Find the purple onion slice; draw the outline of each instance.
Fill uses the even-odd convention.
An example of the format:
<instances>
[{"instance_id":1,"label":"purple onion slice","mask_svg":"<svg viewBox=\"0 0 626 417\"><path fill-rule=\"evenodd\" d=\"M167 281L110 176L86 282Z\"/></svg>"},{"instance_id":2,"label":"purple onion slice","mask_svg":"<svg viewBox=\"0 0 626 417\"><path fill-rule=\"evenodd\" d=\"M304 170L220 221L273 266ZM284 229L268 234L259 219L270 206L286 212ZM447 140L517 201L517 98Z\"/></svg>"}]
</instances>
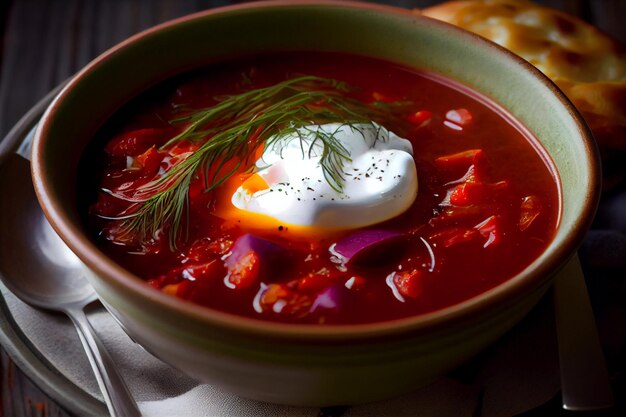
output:
<instances>
[{"instance_id":1,"label":"purple onion slice","mask_svg":"<svg viewBox=\"0 0 626 417\"><path fill-rule=\"evenodd\" d=\"M279 259L283 257L287 258L287 250L279 244L266 239L261 238L252 234L244 234L237 239L233 245L229 254L224 259L226 267L230 269L235 268L240 261L251 251L257 255L263 267L267 268L275 262L279 264Z\"/></svg>"},{"instance_id":2,"label":"purple onion slice","mask_svg":"<svg viewBox=\"0 0 626 417\"><path fill-rule=\"evenodd\" d=\"M379 229L367 229L358 231L342 238L329 248L330 253L335 256L341 264L364 263L376 262L386 255L388 255L392 249L396 248L404 239L404 234L394 231Z\"/></svg>"}]
</instances>

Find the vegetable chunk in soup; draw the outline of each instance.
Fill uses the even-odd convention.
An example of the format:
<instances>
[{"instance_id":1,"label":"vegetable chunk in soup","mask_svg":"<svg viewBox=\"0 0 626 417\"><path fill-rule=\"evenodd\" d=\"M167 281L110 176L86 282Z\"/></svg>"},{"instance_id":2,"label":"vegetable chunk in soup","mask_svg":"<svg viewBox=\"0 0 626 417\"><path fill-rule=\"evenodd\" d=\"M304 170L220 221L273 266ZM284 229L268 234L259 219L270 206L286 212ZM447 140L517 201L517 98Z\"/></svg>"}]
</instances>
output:
<instances>
[{"instance_id":1,"label":"vegetable chunk in soup","mask_svg":"<svg viewBox=\"0 0 626 417\"><path fill-rule=\"evenodd\" d=\"M159 291L224 312L270 321L319 324L371 323L423 314L466 300L506 281L529 265L551 241L559 218L559 194L553 166L535 139L494 103L449 80L384 61L346 54L313 52L283 52L230 60L162 83L123 107L100 129L83 158L79 187L86 223L103 251Z\"/></svg>"}]
</instances>

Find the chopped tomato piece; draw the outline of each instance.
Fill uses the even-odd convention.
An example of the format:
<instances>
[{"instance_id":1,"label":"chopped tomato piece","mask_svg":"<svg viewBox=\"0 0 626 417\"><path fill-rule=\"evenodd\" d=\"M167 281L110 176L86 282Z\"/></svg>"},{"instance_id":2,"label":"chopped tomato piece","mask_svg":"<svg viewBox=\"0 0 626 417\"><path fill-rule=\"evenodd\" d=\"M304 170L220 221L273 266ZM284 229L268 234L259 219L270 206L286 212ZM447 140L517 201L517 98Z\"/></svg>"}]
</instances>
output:
<instances>
[{"instance_id":1,"label":"chopped tomato piece","mask_svg":"<svg viewBox=\"0 0 626 417\"><path fill-rule=\"evenodd\" d=\"M484 195L483 194L484 188L481 183L466 182L455 187L450 194L449 200L452 205L461 206L468 206L474 204L483 199Z\"/></svg>"},{"instance_id":2,"label":"chopped tomato piece","mask_svg":"<svg viewBox=\"0 0 626 417\"><path fill-rule=\"evenodd\" d=\"M422 293L423 289L421 281L424 273L421 271L415 269L411 271L400 271L396 272L393 278L393 282L398 290L403 296L411 298L416 298Z\"/></svg>"},{"instance_id":3,"label":"chopped tomato piece","mask_svg":"<svg viewBox=\"0 0 626 417\"><path fill-rule=\"evenodd\" d=\"M435 159L435 163L439 168L456 170L465 169L472 165L483 164L485 161L485 152L481 149L473 149L442 156Z\"/></svg>"},{"instance_id":4,"label":"chopped tomato piece","mask_svg":"<svg viewBox=\"0 0 626 417\"><path fill-rule=\"evenodd\" d=\"M247 288L254 284L258 279L260 267L259 255L251 250L243 256L233 265L229 266L229 271L226 280L228 288L239 289Z\"/></svg>"},{"instance_id":5,"label":"chopped tomato piece","mask_svg":"<svg viewBox=\"0 0 626 417\"><path fill-rule=\"evenodd\" d=\"M175 134L171 129L166 129L147 128L121 133L115 137L106 145L105 150L108 154L115 157L136 156L144 152L153 146L160 146Z\"/></svg>"},{"instance_id":6,"label":"chopped tomato piece","mask_svg":"<svg viewBox=\"0 0 626 417\"><path fill-rule=\"evenodd\" d=\"M147 150L143 153L139 155L135 158L135 164L139 166L142 170L141 174L145 177L154 177L157 173L164 155L157 150L154 145Z\"/></svg>"},{"instance_id":7,"label":"chopped tomato piece","mask_svg":"<svg viewBox=\"0 0 626 417\"><path fill-rule=\"evenodd\" d=\"M408 116L408 120L418 128L426 125L430 122L432 118L432 114L430 111L422 110Z\"/></svg>"},{"instance_id":8,"label":"chopped tomato piece","mask_svg":"<svg viewBox=\"0 0 626 417\"><path fill-rule=\"evenodd\" d=\"M446 119L451 122L462 127L464 127L468 125L472 122L473 118L472 114L468 110L464 108L459 109L451 110L446 113Z\"/></svg>"},{"instance_id":9,"label":"chopped tomato piece","mask_svg":"<svg viewBox=\"0 0 626 417\"><path fill-rule=\"evenodd\" d=\"M521 204L520 218L518 224L520 231L524 231L530 227L531 225L541 213L543 209L541 202L539 198L533 195L524 197Z\"/></svg>"}]
</instances>

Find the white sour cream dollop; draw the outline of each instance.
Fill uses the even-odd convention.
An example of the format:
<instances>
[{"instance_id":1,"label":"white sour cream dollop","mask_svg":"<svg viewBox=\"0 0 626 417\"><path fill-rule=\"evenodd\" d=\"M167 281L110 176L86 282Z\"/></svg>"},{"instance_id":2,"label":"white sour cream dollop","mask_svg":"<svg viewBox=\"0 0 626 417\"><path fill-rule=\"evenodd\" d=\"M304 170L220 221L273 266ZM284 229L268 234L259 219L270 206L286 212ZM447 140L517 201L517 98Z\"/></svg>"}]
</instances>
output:
<instances>
[{"instance_id":1,"label":"white sour cream dollop","mask_svg":"<svg viewBox=\"0 0 626 417\"><path fill-rule=\"evenodd\" d=\"M254 186L244 182L232 196L232 204L240 209L272 217L283 223L292 225L344 229L356 228L375 224L399 215L411 205L417 196L418 182L411 143L380 126L373 123L352 125L336 124L312 125L300 128L295 132L267 141L274 144L265 149L262 157L256 161L257 177L250 179ZM336 191L326 179L320 162L324 147L320 140L314 141L319 133L331 135L345 148L351 159L343 162L343 178L341 191Z\"/></svg>"}]
</instances>

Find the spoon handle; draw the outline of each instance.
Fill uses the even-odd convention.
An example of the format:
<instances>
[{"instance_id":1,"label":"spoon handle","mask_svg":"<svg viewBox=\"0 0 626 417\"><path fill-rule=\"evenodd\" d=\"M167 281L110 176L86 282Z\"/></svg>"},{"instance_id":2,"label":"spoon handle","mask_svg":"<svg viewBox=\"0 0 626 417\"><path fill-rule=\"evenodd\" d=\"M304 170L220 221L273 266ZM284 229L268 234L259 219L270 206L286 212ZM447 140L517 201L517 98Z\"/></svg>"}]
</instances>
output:
<instances>
[{"instance_id":1,"label":"spoon handle","mask_svg":"<svg viewBox=\"0 0 626 417\"><path fill-rule=\"evenodd\" d=\"M83 310L78 308L65 309L66 314L70 317L76 328L82 344L85 350L102 393L111 417L139 417L141 414L125 383L117 371L115 366L108 352L94 331Z\"/></svg>"},{"instance_id":2,"label":"spoon handle","mask_svg":"<svg viewBox=\"0 0 626 417\"><path fill-rule=\"evenodd\" d=\"M562 396L563 409L574 411L596 411L613 407L614 401L608 373L583 275L578 257L574 257L565 267L563 273L556 278L553 291L561 374Z\"/></svg>"}]
</instances>

